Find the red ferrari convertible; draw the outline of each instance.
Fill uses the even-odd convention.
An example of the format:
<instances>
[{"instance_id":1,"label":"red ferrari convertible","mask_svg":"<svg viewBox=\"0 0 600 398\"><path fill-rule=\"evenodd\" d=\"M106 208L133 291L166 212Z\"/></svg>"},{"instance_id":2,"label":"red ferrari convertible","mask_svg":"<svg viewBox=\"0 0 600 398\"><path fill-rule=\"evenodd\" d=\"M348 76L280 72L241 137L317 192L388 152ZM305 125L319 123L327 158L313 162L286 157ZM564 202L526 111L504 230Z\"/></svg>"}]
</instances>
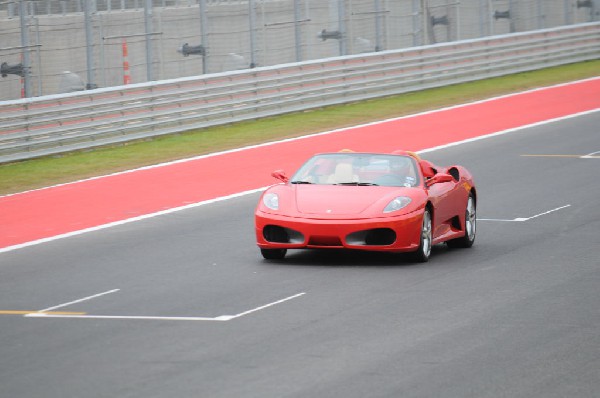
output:
<instances>
[{"instance_id":1,"label":"red ferrari convertible","mask_svg":"<svg viewBox=\"0 0 600 398\"><path fill-rule=\"evenodd\" d=\"M340 152L318 154L310 158L290 179L281 170L271 174L282 182L269 188L261 196L255 212L255 223L257 243L265 259L282 259L289 249L349 249L396 252L412 252L415 261L424 262L429 261L432 245L444 242L452 247L471 247L475 241L477 193L471 174L462 166L438 167L411 152L397 151L389 154L377 153L359 153L346 150Z\"/></svg>"}]
</instances>

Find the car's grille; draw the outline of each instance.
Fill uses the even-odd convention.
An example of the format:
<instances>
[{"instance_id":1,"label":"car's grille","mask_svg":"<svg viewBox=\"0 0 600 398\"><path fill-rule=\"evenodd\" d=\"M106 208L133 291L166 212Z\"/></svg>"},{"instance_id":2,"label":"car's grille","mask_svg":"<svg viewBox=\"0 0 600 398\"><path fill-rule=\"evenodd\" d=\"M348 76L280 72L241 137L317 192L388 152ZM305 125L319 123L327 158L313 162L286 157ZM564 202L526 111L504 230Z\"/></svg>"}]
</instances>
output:
<instances>
[{"instance_id":1,"label":"car's grille","mask_svg":"<svg viewBox=\"0 0 600 398\"><path fill-rule=\"evenodd\" d=\"M342 243L338 237L334 236L311 236L309 243L310 246L329 247L341 247Z\"/></svg>"}]
</instances>

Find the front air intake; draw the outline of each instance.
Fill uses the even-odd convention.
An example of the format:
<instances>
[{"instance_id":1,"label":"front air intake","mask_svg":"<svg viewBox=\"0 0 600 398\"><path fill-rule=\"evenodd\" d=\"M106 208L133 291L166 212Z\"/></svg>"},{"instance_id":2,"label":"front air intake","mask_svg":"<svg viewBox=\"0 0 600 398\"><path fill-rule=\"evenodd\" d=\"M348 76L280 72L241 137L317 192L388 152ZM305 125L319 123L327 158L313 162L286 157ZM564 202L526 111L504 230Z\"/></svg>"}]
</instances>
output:
<instances>
[{"instance_id":1,"label":"front air intake","mask_svg":"<svg viewBox=\"0 0 600 398\"><path fill-rule=\"evenodd\" d=\"M297 231L279 226L273 225L268 225L263 228L263 236L266 241L274 243L304 243L304 235Z\"/></svg>"},{"instance_id":2,"label":"front air intake","mask_svg":"<svg viewBox=\"0 0 600 398\"><path fill-rule=\"evenodd\" d=\"M360 231L350 234L346 237L346 241L349 245L366 246L385 246L392 245L396 240L396 233L392 229L386 228L377 228L368 230Z\"/></svg>"}]
</instances>

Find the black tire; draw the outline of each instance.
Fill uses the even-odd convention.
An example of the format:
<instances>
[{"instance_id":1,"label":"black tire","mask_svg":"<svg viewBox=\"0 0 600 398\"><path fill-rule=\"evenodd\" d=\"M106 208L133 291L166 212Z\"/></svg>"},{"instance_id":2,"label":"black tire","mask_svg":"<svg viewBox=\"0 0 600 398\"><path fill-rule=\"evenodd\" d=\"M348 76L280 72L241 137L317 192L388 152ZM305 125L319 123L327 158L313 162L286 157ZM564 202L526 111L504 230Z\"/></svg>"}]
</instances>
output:
<instances>
[{"instance_id":1,"label":"black tire","mask_svg":"<svg viewBox=\"0 0 600 398\"><path fill-rule=\"evenodd\" d=\"M418 250L412 254L412 259L416 262L423 263L428 262L431 254L432 242L432 225L431 214L430 210L426 208L423 215L423 219L420 238L420 244Z\"/></svg>"},{"instance_id":2,"label":"black tire","mask_svg":"<svg viewBox=\"0 0 600 398\"><path fill-rule=\"evenodd\" d=\"M463 237L447 241L447 245L451 248L468 248L472 247L475 241L476 233L476 202L473 193L470 193L467 203L465 213L465 234Z\"/></svg>"},{"instance_id":3,"label":"black tire","mask_svg":"<svg viewBox=\"0 0 600 398\"><path fill-rule=\"evenodd\" d=\"M260 249L262 255L265 259L272 260L279 260L284 258L287 252L287 249Z\"/></svg>"}]
</instances>

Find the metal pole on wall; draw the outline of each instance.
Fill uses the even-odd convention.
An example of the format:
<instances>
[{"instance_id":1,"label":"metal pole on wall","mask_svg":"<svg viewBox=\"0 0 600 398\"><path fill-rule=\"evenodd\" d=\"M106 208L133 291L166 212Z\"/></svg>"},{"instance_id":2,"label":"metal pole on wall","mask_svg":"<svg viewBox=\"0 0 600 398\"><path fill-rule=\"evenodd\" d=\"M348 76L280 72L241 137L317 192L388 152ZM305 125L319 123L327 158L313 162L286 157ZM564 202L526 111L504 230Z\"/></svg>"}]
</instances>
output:
<instances>
[{"instance_id":1,"label":"metal pole on wall","mask_svg":"<svg viewBox=\"0 0 600 398\"><path fill-rule=\"evenodd\" d=\"M30 57L29 27L27 26L26 17L26 9L25 0L19 0L19 13L21 29L21 45L23 48L22 52L23 56L23 76L24 80L23 87L23 96L28 99L31 95Z\"/></svg>"},{"instance_id":2,"label":"metal pole on wall","mask_svg":"<svg viewBox=\"0 0 600 398\"><path fill-rule=\"evenodd\" d=\"M146 0L144 9L145 27L146 51L147 80L148 81L153 81L153 66L152 37L152 0Z\"/></svg>"},{"instance_id":3,"label":"metal pole on wall","mask_svg":"<svg viewBox=\"0 0 600 398\"><path fill-rule=\"evenodd\" d=\"M425 45L430 44L429 14L428 5L425 0L421 0L421 8L422 26L421 30L423 37L421 45Z\"/></svg>"},{"instance_id":4,"label":"metal pole on wall","mask_svg":"<svg viewBox=\"0 0 600 398\"><path fill-rule=\"evenodd\" d=\"M302 61L301 37L300 24L299 26L300 16L300 7L299 0L294 0L294 16L295 38L295 43L296 61L298 62Z\"/></svg>"},{"instance_id":5,"label":"metal pole on wall","mask_svg":"<svg viewBox=\"0 0 600 398\"><path fill-rule=\"evenodd\" d=\"M345 56L347 54L346 41L346 37L345 14L345 7L344 0L338 0L338 29L341 35L340 39L338 40L339 44L339 52L341 56Z\"/></svg>"},{"instance_id":6,"label":"metal pole on wall","mask_svg":"<svg viewBox=\"0 0 600 398\"><path fill-rule=\"evenodd\" d=\"M570 9L571 9L569 0L564 0L564 7L565 21L565 25L568 25L572 23L572 21Z\"/></svg>"},{"instance_id":7,"label":"metal pole on wall","mask_svg":"<svg viewBox=\"0 0 600 398\"><path fill-rule=\"evenodd\" d=\"M509 13L510 17L509 19L510 33L512 33L516 32L515 17L514 7L513 0L509 0Z\"/></svg>"},{"instance_id":8,"label":"metal pole on wall","mask_svg":"<svg viewBox=\"0 0 600 398\"><path fill-rule=\"evenodd\" d=\"M205 50L205 54L201 56L202 62L202 69L203 73L208 73L207 62L207 46L208 48L206 32L207 24L206 4L206 0L199 0L200 21L201 25L201 45Z\"/></svg>"},{"instance_id":9,"label":"metal pole on wall","mask_svg":"<svg viewBox=\"0 0 600 398\"><path fill-rule=\"evenodd\" d=\"M375 51L381 51L382 49L382 36L381 11L382 13L381 6L381 0L375 0L375 30L376 42Z\"/></svg>"},{"instance_id":10,"label":"metal pole on wall","mask_svg":"<svg viewBox=\"0 0 600 398\"><path fill-rule=\"evenodd\" d=\"M87 80L86 89L93 89L98 88L94 81L93 64L93 44L92 25L90 7L90 0L84 0L84 20L86 40L86 51L87 73Z\"/></svg>"},{"instance_id":11,"label":"metal pole on wall","mask_svg":"<svg viewBox=\"0 0 600 398\"><path fill-rule=\"evenodd\" d=\"M461 39L461 12L460 14L461 7L460 0L458 0L456 4L455 3L456 11L456 41L460 41ZM451 25L449 24L448 23L449 30Z\"/></svg>"},{"instance_id":12,"label":"metal pole on wall","mask_svg":"<svg viewBox=\"0 0 600 398\"><path fill-rule=\"evenodd\" d=\"M421 12L423 9L423 0L413 0L412 25L413 23L413 47L419 46L423 44L424 35L424 28L421 26L422 18L420 18Z\"/></svg>"},{"instance_id":13,"label":"metal pole on wall","mask_svg":"<svg viewBox=\"0 0 600 398\"><path fill-rule=\"evenodd\" d=\"M545 20L544 9L542 4L542 0L538 0L537 3L538 24L537 28L539 29L543 29L545 27L545 23L544 18Z\"/></svg>"},{"instance_id":14,"label":"metal pole on wall","mask_svg":"<svg viewBox=\"0 0 600 398\"><path fill-rule=\"evenodd\" d=\"M494 11L494 7L492 3L492 0L488 0L488 8L489 16L488 14L489 20L489 27L490 25L489 34L490 36L495 34L495 30Z\"/></svg>"},{"instance_id":15,"label":"metal pole on wall","mask_svg":"<svg viewBox=\"0 0 600 398\"><path fill-rule=\"evenodd\" d=\"M487 35L490 32L486 32L486 24L488 20L489 11L487 5L487 0L480 0L479 13L479 21L480 29L479 37L483 37Z\"/></svg>"},{"instance_id":16,"label":"metal pole on wall","mask_svg":"<svg viewBox=\"0 0 600 398\"><path fill-rule=\"evenodd\" d=\"M255 0L249 0L248 5L249 3L249 16L250 38L250 57L251 59L250 68L256 67L255 51L256 43L256 25L255 4Z\"/></svg>"}]
</instances>

